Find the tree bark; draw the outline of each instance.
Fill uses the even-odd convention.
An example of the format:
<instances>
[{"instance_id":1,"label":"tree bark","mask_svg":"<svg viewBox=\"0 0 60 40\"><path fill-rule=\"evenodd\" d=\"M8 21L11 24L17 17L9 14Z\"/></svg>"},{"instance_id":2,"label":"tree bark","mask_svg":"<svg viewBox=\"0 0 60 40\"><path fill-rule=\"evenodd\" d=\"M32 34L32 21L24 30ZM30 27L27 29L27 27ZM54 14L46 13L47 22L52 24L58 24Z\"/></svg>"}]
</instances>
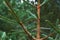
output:
<instances>
[{"instance_id":1,"label":"tree bark","mask_svg":"<svg viewBox=\"0 0 60 40\"><path fill-rule=\"evenodd\" d=\"M37 20L37 36L36 40L40 40L40 0L38 0L37 9L37 17L38 15Z\"/></svg>"}]
</instances>

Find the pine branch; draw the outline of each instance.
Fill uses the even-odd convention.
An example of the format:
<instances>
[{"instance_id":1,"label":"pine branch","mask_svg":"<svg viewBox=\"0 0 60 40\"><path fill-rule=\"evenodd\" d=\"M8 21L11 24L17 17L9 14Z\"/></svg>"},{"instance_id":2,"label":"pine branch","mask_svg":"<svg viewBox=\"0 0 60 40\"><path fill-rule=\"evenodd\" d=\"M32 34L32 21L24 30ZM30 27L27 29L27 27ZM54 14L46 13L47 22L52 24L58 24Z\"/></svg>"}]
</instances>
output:
<instances>
[{"instance_id":1,"label":"pine branch","mask_svg":"<svg viewBox=\"0 0 60 40\"><path fill-rule=\"evenodd\" d=\"M37 39L35 40L41 40L40 37L40 0L38 0L37 9L37 16L38 14L37 21Z\"/></svg>"},{"instance_id":2,"label":"pine branch","mask_svg":"<svg viewBox=\"0 0 60 40\"><path fill-rule=\"evenodd\" d=\"M16 21L20 24L18 25L22 25L21 26L25 32L30 38L34 39L36 38L32 37L31 33L29 33L29 32L26 28L24 24L19 20L19 18L13 10L10 4L9 2L8 4L8 0L4 0L5 3L10 10L11 14L16 18Z\"/></svg>"}]
</instances>

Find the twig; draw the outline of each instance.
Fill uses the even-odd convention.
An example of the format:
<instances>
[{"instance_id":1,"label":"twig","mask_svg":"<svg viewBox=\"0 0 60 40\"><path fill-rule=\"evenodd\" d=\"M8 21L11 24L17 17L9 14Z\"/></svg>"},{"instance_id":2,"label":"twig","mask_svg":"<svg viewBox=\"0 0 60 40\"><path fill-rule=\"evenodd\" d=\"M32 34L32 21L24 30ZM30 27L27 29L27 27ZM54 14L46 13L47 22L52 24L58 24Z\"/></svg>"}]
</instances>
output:
<instances>
[{"instance_id":1,"label":"twig","mask_svg":"<svg viewBox=\"0 0 60 40\"><path fill-rule=\"evenodd\" d=\"M26 29L25 25L21 22L20 22L19 18L13 10L11 6L8 2L7 0L4 0L6 4L10 10L12 15L16 18L16 21L20 24L18 25L22 25L21 26L27 35L34 40L36 38L32 37L32 36L30 32Z\"/></svg>"},{"instance_id":2,"label":"twig","mask_svg":"<svg viewBox=\"0 0 60 40\"><path fill-rule=\"evenodd\" d=\"M37 11L38 18L37 19L37 40L40 40L40 0L38 0Z\"/></svg>"}]
</instances>

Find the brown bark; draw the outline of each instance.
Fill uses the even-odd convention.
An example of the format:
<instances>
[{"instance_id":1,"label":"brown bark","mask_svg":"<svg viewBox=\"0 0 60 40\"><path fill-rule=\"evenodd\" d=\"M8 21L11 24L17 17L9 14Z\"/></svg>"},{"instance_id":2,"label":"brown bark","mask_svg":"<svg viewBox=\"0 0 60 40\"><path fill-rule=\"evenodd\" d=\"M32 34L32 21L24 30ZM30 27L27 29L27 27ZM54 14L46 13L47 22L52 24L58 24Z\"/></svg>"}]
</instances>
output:
<instances>
[{"instance_id":1,"label":"brown bark","mask_svg":"<svg viewBox=\"0 0 60 40\"><path fill-rule=\"evenodd\" d=\"M12 8L12 7L8 1L6 0L4 0L6 4L10 10L11 13L15 18L17 22L18 24L19 22L19 24L23 29L28 36L29 37L34 40L36 38L32 37L31 33L27 30L27 29L24 24L20 21L18 16L16 14Z\"/></svg>"},{"instance_id":2,"label":"brown bark","mask_svg":"<svg viewBox=\"0 0 60 40\"><path fill-rule=\"evenodd\" d=\"M37 39L35 40L40 40L40 0L38 0L37 11L37 17L38 15L37 22Z\"/></svg>"}]
</instances>

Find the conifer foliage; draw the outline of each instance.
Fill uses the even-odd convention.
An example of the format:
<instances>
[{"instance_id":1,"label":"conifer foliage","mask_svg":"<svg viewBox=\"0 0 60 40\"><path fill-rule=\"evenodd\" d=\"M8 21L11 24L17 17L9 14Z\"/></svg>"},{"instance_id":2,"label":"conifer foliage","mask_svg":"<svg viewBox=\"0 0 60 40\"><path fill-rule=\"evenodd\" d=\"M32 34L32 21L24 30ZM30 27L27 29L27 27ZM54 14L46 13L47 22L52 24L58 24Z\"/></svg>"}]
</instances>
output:
<instances>
[{"instance_id":1,"label":"conifer foliage","mask_svg":"<svg viewBox=\"0 0 60 40\"><path fill-rule=\"evenodd\" d=\"M60 40L60 0L0 0L0 40Z\"/></svg>"}]
</instances>

